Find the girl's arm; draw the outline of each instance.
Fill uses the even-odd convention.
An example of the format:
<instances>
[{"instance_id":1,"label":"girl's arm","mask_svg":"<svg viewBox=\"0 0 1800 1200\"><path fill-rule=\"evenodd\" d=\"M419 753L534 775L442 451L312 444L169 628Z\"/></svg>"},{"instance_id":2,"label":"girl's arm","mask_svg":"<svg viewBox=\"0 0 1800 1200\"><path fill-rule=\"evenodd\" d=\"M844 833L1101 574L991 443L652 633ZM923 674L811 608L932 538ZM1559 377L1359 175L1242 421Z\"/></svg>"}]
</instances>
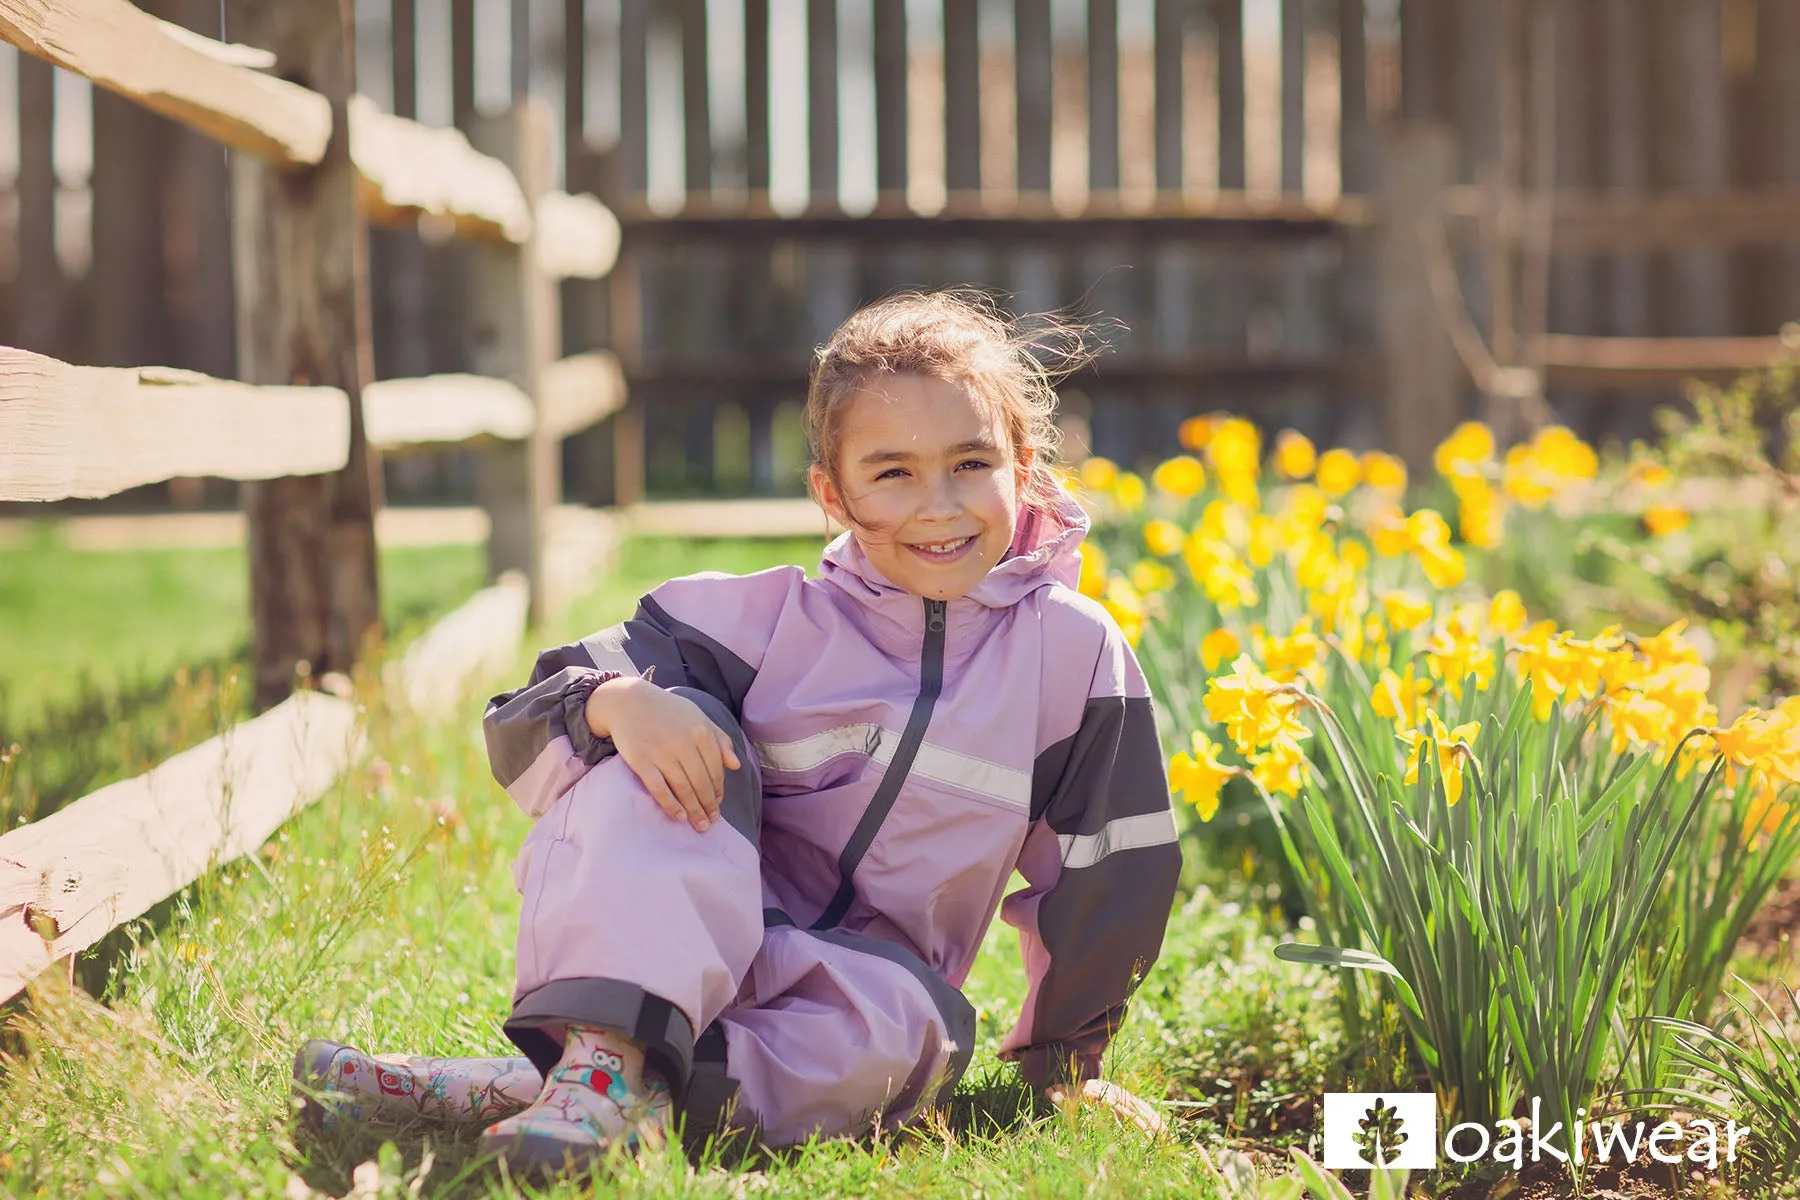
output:
<instances>
[{"instance_id":1,"label":"girl's arm","mask_svg":"<svg viewBox=\"0 0 1800 1200\"><path fill-rule=\"evenodd\" d=\"M1181 861L1164 765L1147 688L1125 638L1111 621L1077 732L1040 754L1037 770L1046 785L1017 864L1029 887L1006 898L1001 917L1019 929L1029 989L1022 1012L1002 1045L1001 1057L1018 1061L1028 1083L1046 1086L1098 1077L1103 1051L1123 1020L1128 993L1158 956L1179 877Z\"/></svg>"},{"instance_id":2,"label":"girl's arm","mask_svg":"<svg viewBox=\"0 0 1800 1200\"><path fill-rule=\"evenodd\" d=\"M688 686L713 694L737 714L757 670L746 659L695 623L704 614L714 616L713 627L726 616L748 614L753 621L727 632L736 645L766 644L767 631L749 625L771 624L788 585L767 572L747 577L708 575L674 579L642 598L634 617L576 642L542 651L525 686L490 698L482 723L493 775L528 815L541 816L591 768L616 751L609 738L596 736L585 715L590 695L605 681L624 675L639 675L661 687Z\"/></svg>"}]
</instances>

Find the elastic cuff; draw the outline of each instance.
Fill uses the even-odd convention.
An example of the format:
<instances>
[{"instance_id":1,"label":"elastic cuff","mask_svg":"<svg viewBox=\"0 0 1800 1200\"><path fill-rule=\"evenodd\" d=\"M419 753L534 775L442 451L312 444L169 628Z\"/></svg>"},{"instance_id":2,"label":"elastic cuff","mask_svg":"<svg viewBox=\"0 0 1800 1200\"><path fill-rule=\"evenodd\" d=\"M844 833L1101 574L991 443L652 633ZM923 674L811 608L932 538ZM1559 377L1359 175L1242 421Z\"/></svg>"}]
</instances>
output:
<instances>
[{"instance_id":1,"label":"elastic cuff","mask_svg":"<svg viewBox=\"0 0 1800 1200\"><path fill-rule=\"evenodd\" d=\"M661 1072L677 1100L683 1097L693 1073L696 1037L691 1021L678 1006L636 984L611 978L590 977L553 980L518 999L503 1031L542 1074L547 1076L561 1058L562 1046L549 1031L573 1025L608 1030L630 1038L643 1046L649 1066Z\"/></svg>"},{"instance_id":2,"label":"elastic cuff","mask_svg":"<svg viewBox=\"0 0 1800 1200\"><path fill-rule=\"evenodd\" d=\"M573 748L585 764L593 766L617 751L610 737L601 738L594 735L587 721L585 709L592 692L602 684L621 677L623 673L615 670L597 670L581 672L562 689L561 700L564 725Z\"/></svg>"},{"instance_id":3,"label":"elastic cuff","mask_svg":"<svg viewBox=\"0 0 1800 1200\"><path fill-rule=\"evenodd\" d=\"M1015 1052L1022 1076L1028 1084L1039 1089L1058 1084L1077 1083L1100 1077L1103 1051L1098 1050L1084 1051L1065 1045L1054 1044L1027 1047Z\"/></svg>"}]
</instances>

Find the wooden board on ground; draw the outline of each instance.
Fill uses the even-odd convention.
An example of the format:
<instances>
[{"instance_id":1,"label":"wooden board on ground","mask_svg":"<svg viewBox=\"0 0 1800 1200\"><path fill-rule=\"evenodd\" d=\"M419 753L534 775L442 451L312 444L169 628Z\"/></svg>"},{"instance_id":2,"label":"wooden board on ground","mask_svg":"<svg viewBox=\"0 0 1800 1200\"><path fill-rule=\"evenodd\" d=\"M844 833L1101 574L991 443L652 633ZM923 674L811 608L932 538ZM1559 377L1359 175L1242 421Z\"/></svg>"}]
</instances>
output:
<instances>
[{"instance_id":1,"label":"wooden board on ground","mask_svg":"<svg viewBox=\"0 0 1800 1200\"><path fill-rule=\"evenodd\" d=\"M531 401L520 388L507 380L466 374L451 374L412 379L383 380L368 386L363 393L365 426L370 444L385 451L428 444L460 443L483 437L511 441L528 438L538 421Z\"/></svg>"},{"instance_id":2,"label":"wooden board on ground","mask_svg":"<svg viewBox=\"0 0 1800 1200\"><path fill-rule=\"evenodd\" d=\"M571 505L557 505L545 512L545 543L542 603L538 610L548 615L560 613L571 601L594 589L603 574L611 570L618 550L628 534L629 526L617 510L589 508Z\"/></svg>"},{"instance_id":3,"label":"wooden board on ground","mask_svg":"<svg viewBox=\"0 0 1800 1200\"><path fill-rule=\"evenodd\" d=\"M0 836L0 1000L12 996L53 961L87 948L112 929L136 917L218 865L257 849L276 828L327 790L357 752L356 713L351 702L321 693L299 693L270 711L173 758L144 775L102 789L41 820Z\"/></svg>"},{"instance_id":4,"label":"wooden board on ground","mask_svg":"<svg viewBox=\"0 0 1800 1200\"><path fill-rule=\"evenodd\" d=\"M454 713L472 687L506 672L516 659L526 628L529 606L529 585L522 573L510 572L436 623L409 647L401 660L392 667L384 683L395 702L430 720Z\"/></svg>"},{"instance_id":5,"label":"wooden board on ground","mask_svg":"<svg viewBox=\"0 0 1800 1200\"><path fill-rule=\"evenodd\" d=\"M255 387L166 368L80 368L22 350L0 347L0 502L103 497L136 486L182 476L213 476L237 480L256 480L337 470L346 462L350 438L348 400L341 390L323 387Z\"/></svg>"}]
</instances>

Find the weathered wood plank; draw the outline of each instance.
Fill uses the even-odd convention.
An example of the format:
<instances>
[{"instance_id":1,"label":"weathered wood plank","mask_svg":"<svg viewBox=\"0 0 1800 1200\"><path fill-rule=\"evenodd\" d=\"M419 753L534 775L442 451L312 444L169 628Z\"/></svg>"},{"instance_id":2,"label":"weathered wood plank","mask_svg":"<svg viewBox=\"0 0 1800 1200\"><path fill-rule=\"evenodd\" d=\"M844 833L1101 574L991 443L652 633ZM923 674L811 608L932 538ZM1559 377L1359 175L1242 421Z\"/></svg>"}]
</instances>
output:
<instances>
[{"instance_id":1,"label":"weathered wood plank","mask_svg":"<svg viewBox=\"0 0 1800 1200\"><path fill-rule=\"evenodd\" d=\"M839 204L839 124L837 0L807 0L807 27L808 156L810 205L815 208L836 208Z\"/></svg>"},{"instance_id":2,"label":"weathered wood plank","mask_svg":"<svg viewBox=\"0 0 1800 1200\"><path fill-rule=\"evenodd\" d=\"M68 353L62 345L62 313L64 306L64 282L56 253L56 189L53 140L55 106L53 70L43 62L21 57L18 62L19 170L16 186L18 197L18 262L17 297L32 299L18 306L17 336L27 347L46 353Z\"/></svg>"},{"instance_id":3,"label":"weathered wood plank","mask_svg":"<svg viewBox=\"0 0 1800 1200\"><path fill-rule=\"evenodd\" d=\"M0 36L28 51L238 149L286 169L319 163L331 131L331 109L325 97L287 80L262 73L243 63L262 60L152 17L121 0L0 0ZM372 220L407 221L424 212L449 218L463 235L524 241L532 219L515 182L502 165L474 152L458 132L432 129L382 111L365 97L356 97L350 105L351 156L361 178L361 194Z\"/></svg>"},{"instance_id":4,"label":"weathered wood plank","mask_svg":"<svg viewBox=\"0 0 1800 1200\"><path fill-rule=\"evenodd\" d=\"M1306 0L1280 0L1280 185L1283 192L1296 194L1304 191L1306 71Z\"/></svg>"},{"instance_id":5,"label":"weathered wood plank","mask_svg":"<svg viewBox=\"0 0 1800 1200\"><path fill-rule=\"evenodd\" d=\"M1419 232L1424 222L1434 218L1437 198L1454 173L1454 146L1447 131L1436 125L1403 123L1386 132L1381 147L1380 224L1376 257L1380 299L1379 334L1387 369L1384 444L1400 456L1417 476L1430 467L1434 450L1462 415L1463 374L1441 322L1437 302L1429 285L1425 248Z\"/></svg>"},{"instance_id":6,"label":"weathered wood plank","mask_svg":"<svg viewBox=\"0 0 1800 1200\"><path fill-rule=\"evenodd\" d=\"M0 836L0 1001L19 992L28 980L59 959L89 947L114 928L138 916L220 864L255 850L286 820L322 795L357 753L356 712L349 700L303 691L259 717L176 756L141 776L104 788L43 819Z\"/></svg>"},{"instance_id":7,"label":"weathered wood plank","mask_svg":"<svg viewBox=\"0 0 1800 1200\"><path fill-rule=\"evenodd\" d=\"M766 210L771 175L769 85L769 0L744 0L745 35L745 168L750 207L754 210Z\"/></svg>"},{"instance_id":8,"label":"weathered wood plank","mask_svg":"<svg viewBox=\"0 0 1800 1200\"><path fill-rule=\"evenodd\" d=\"M1551 333L1542 339L1542 360L1547 371L1560 372L1565 379L1611 375L1634 378L1732 374L1766 367L1785 352L1781 337L1672 337L1668 338L1598 337Z\"/></svg>"},{"instance_id":9,"label":"weathered wood plank","mask_svg":"<svg viewBox=\"0 0 1800 1200\"><path fill-rule=\"evenodd\" d=\"M1368 54L1365 0L1338 0L1339 21L1338 26L1340 74L1340 120L1339 124L1341 188L1344 193L1361 194L1368 191L1372 183L1373 165L1372 133L1369 122L1368 89Z\"/></svg>"},{"instance_id":10,"label":"weathered wood plank","mask_svg":"<svg viewBox=\"0 0 1800 1200\"><path fill-rule=\"evenodd\" d=\"M330 387L255 387L162 368L125 369L77 367L22 350L0 348L0 501L36 501L99 497L177 476L210 476L249 480L332 471L344 466L349 448L349 416L346 394Z\"/></svg>"},{"instance_id":11,"label":"weathered wood plank","mask_svg":"<svg viewBox=\"0 0 1800 1200\"><path fill-rule=\"evenodd\" d=\"M365 430L370 444L384 451L434 444L457 444L483 438L513 441L528 439L538 422L531 399L511 381L468 374L451 374L418 378L382 380L367 386L363 393Z\"/></svg>"}]
</instances>

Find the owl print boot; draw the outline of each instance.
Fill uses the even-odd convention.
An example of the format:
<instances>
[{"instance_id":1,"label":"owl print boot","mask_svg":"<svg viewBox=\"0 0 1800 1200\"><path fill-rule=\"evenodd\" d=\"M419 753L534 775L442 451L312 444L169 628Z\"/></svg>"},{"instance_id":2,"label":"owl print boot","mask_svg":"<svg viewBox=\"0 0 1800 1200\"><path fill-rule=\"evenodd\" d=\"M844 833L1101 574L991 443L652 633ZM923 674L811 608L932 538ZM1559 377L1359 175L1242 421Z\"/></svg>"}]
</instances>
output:
<instances>
[{"instance_id":1,"label":"owl print boot","mask_svg":"<svg viewBox=\"0 0 1800 1200\"><path fill-rule=\"evenodd\" d=\"M481 1137L480 1150L499 1156L513 1172L584 1171L615 1147L629 1153L642 1147L659 1148L666 1139L673 1111L669 1088L656 1072L646 1070L642 1048L630 1039L606 1030L570 1027L562 1056L547 1078L542 1091L528 1109L492 1125Z\"/></svg>"},{"instance_id":2,"label":"owl print boot","mask_svg":"<svg viewBox=\"0 0 1800 1200\"><path fill-rule=\"evenodd\" d=\"M373 1056L351 1046L316 1039L305 1044L296 1057L293 1072L295 1095L305 1122L314 1129L330 1129L338 1123L400 1125L420 1120L482 1125L525 1109L542 1090L542 1077L526 1058L441 1058L400 1055Z\"/></svg>"}]
</instances>

